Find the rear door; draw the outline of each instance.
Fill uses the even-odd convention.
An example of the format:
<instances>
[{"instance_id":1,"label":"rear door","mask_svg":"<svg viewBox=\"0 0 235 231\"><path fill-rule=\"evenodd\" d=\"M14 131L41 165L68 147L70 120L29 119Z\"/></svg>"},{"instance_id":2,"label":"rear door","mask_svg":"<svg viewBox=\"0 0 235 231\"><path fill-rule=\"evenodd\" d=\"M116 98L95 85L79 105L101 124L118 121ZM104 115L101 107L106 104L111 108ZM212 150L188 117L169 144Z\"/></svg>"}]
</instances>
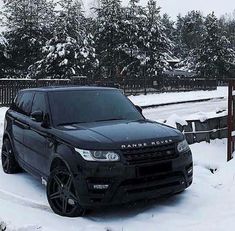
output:
<instances>
[{"instance_id":1,"label":"rear door","mask_svg":"<svg viewBox=\"0 0 235 231\"><path fill-rule=\"evenodd\" d=\"M23 160L25 152L24 137L25 129L26 131L29 127L27 120L29 116L31 110L33 95L34 97L34 92L30 91L25 91L21 93L20 94L16 99L15 106L14 117L12 129L14 147L15 147L17 157L21 160Z\"/></svg>"},{"instance_id":2,"label":"rear door","mask_svg":"<svg viewBox=\"0 0 235 231\"><path fill-rule=\"evenodd\" d=\"M26 163L28 164L41 175L46 172L47 166L48 160L47 162L48 156L47 135L47 131L49 130L43 127L42 128L42 124L43 123L32 120L32 118L28 118L29 128L25 132L24 138L24 142L26 147L26 150L24 158ZM46 94L42 92L36 92L33 101L31 112L32 113L36 111L42 111L44 116L48 113L47 106Z\"/></svg>"}]
</instances>

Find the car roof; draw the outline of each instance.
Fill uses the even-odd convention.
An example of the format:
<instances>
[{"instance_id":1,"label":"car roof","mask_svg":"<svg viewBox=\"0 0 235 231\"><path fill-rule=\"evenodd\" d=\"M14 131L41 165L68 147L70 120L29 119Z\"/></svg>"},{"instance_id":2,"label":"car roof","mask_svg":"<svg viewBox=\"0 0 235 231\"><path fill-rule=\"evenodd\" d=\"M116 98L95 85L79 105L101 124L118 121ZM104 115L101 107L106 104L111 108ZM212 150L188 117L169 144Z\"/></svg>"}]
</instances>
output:
<instances>
[{"instance_id":1,"label":"car roof","mask_svg":"<svg viewBox=\"0 0 235 231\"><path fill-rule=\"evenodd\" d=\"M51 86L35 88L31 88L22 90L20 92L32 91L36 92L50 92L67 91L84 91L99 90L103 91L104 90L119 90L116 88L104 87L86 86L70 86L66 85L68 86Z\"/></svg>"}]
</instances>

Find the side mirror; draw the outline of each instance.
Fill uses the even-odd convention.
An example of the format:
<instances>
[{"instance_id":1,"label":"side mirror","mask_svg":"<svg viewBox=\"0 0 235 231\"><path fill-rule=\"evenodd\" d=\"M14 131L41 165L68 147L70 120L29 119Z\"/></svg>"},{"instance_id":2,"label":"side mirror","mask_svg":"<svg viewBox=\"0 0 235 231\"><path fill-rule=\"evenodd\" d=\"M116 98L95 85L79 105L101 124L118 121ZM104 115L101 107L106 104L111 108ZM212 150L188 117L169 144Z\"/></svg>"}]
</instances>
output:
<instances>
[{"instance_id":1,"label":"side mirror","mask_svg":"<svg viewBox=\"0 0 235 231\"><path fill-rule=\"evenodd\" d=\"M36 112L32 112L31 115L32 120L38 122L43 122L43 112L41 111L34 111Z\"/></svg>"},{"instance_id":2,"label":"side mirror","mask_svg":"<svg viewBox=\"0 0 235 231\"><path fill-rule=\"evenodd\" d=\"M136 109L142 114L142 108L139 106L135 105Z\"/></svg>"}]
</instances>

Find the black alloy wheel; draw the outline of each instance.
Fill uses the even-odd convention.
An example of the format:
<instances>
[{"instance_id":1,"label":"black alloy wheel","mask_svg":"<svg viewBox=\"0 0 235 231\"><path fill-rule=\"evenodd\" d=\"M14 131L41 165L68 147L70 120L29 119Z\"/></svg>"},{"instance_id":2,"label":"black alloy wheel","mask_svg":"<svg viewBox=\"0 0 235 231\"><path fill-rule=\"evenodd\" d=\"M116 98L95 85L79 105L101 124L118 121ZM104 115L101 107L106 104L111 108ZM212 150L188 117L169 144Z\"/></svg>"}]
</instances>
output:
<instances>
[{"instance_id":1,"label":"black alloy wheel","mask_svg":"<svg viewBox=\"0 0 235 231\"><path fill-rule=\"evenodd\" d=\"M68 170L67 168L63 167L59 167L52 171L47 184L47 195L48 201L53 211L57 214L63 216L70 217L74 217L83 216L85 212L85 210L80 206L78 202L78 198L76 190L74 183L74 179L72 175Z\"/></svg>"},{"instance_id":2,"label":"black alloy wheel","mask_svg":"<svg viewBox=\"0 0 235 231\"><path fill-rule=\"evenodd\" d=\"M8 174L12 174L20 172L21 169L16 160L14 154L11 143L10 143L9 139L4 139L2 147L1 158L3 171Z\"/></svg>"}]
</instances>

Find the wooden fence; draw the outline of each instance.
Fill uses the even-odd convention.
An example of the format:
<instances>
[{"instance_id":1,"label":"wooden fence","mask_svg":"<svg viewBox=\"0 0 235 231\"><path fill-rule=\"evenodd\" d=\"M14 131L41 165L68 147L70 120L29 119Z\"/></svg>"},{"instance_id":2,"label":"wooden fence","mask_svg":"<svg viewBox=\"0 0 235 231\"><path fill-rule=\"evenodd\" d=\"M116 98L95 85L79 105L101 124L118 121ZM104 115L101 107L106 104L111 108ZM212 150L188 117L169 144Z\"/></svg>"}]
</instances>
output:
<instances>
[{"instance_id":1,"label":"wooden fence","mask_svg":"<svg viewBox=\"0 0 235 231\"><path fill-rule=\"evenodd\" d=\"M55 85L67 85L71 83L71 81L69 80L37 80L39 81L33 80L23 80L7 79L1 80L0 78L0 106L9 106L19 90L30 88L32 88Z\"/></svg>"},{"instance_id":2,"label":"wooden fence","mask_svg":"<svg viewBox=\"0 0 235 231\"><path fill-rule=\"evenodd\" d=\"M189 144L198 143L203 141L210 142L210 140L227 138L228 137L227 116L223 116L215 118L211 118L203 122L199 120L187 120L188 125L182 126L179 124L177 124L177 128L182 132L183 132Z\"/></svg>"},{"instance_id":3,"label":"wooden fence","mask_svg":"<svg viewBox=\"0 0 235 231\"><path fill-rule=\"evenodd\" d=\"M166 78L161 77L149 79L140 78L136 78L120 79L111 81L106 79L98 80L100 81L89 80L85 77L72 80L43 80L15 79L0 79L0 106L7 106L11 103L18 91L22 89L40 87L44 86L71 85L92 85L101 86L116 87L124 90L126 95L131 95L153 93L163 92L182 91L205 90L212 90L216 89L217 85L217 81L208 79L198 78Z\"/></svg>"},{"instance_id":4,"label":"wooden fence","mask_svg":"<svg viewBox=\"0 0 235 231\"><path fill-rule=\"evenodd\" d=\"M127 95L132 95L148 93L174 92L177 91L185 91L206 90L215 90L217 87L217 81L213 79L197 78L178 78L164 77L160 77L162 78L150 79L127 79L122 82L119 82L120 86L124 91Z\"/></svg>"}]
</instances>

